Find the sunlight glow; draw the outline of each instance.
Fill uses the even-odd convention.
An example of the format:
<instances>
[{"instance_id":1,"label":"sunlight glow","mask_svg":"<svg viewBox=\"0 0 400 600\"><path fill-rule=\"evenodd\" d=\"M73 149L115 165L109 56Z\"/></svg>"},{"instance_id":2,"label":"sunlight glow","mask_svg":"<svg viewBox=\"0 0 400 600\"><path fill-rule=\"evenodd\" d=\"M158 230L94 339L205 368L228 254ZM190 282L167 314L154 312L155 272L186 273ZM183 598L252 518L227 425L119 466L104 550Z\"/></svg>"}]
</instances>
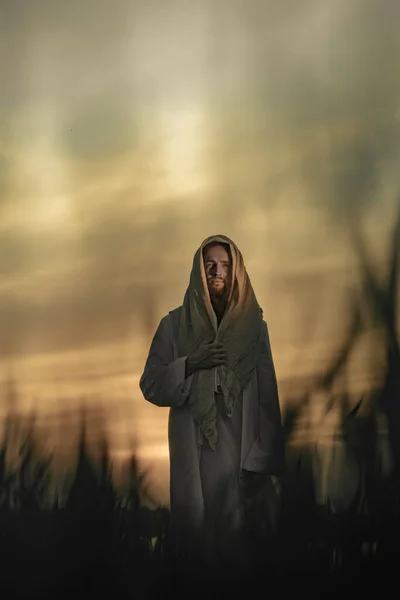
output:
<instances>
[{"instance_id":1,"label":"sunlight glow","mask_svg":"<svg viewBox=\"0 0 400 600\"><path fill-rule=\"evenodd\" d=\"M167 443L161 443L159 444L155 444L151 445L143 444L139 450L138 455L141 459L149 459L154 460L169 459L169 449Z\"/></svg>"},{"instance_id":2,"label":"sunlight glow","mask_svg":"<svg viewBox=\"0 0 400 600\"><path fill-rule=\"evenodd\" d=\"M162 167L166 176L166 185L174 192L183 193L195 191L203 186L204 182L203 147L205 132L203 115L199 110L187 109L188 110L169 111L163 112L161 124L163 153L162 158Z\"/></svg>"},{"instance_id":3,"label":"sunlight glow","mask_svg":"<svg viewBox=\"0 0 400 600\"><path fill-rule=\"evenodd\" d=\"M22 203L16 208L19 226L22 220L24 226L47 229L60 226L64 227L68 224L71 206L70 187L70 174L67 164L58 147L57 111L52 103L43 99L34 120L32 126L36 134L36 138L26 145L15 160L14 173L14 186Z\"/></svg>"}]
</instances>

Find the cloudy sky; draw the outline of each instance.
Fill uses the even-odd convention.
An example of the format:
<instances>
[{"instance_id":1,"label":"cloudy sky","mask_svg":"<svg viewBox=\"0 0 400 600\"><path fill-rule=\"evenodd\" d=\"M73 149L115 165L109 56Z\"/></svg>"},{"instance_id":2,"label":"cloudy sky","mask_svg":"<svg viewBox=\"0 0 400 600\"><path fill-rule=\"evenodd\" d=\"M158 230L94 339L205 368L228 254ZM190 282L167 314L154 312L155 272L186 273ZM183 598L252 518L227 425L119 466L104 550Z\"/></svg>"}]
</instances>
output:
<instances>
[{"instance_id":1,"label":"cloudy sky","mask_svg":"<svg viewBox=\"0 0 400 600\"><path fill-rule=\"evenodd\" d=\"M322 370L346 334L350 288L358 281L348 224L355 217L363 230L377 264L385 257L399 189L400 73L398 24L400 6L390 0L307 0L255 1L239 0L70 0L2 0L0 7L0 345L2 381L15 380L20 412L37 411L39 425L50 432L47 439L63 453L76 431L81 403L91 407L93 436L98 430L97 413L109 435L115 457L125 457L136 437L142 457L153 467L160 494L166 498L166 411L145 405L137 385L150 340L160 318L182 301L194 252L204 238L213 233L225 233L238 243L269 326L280 382ZM357 374L361 386L366 364L359 360Z\"/></svg>"}]
</instances>

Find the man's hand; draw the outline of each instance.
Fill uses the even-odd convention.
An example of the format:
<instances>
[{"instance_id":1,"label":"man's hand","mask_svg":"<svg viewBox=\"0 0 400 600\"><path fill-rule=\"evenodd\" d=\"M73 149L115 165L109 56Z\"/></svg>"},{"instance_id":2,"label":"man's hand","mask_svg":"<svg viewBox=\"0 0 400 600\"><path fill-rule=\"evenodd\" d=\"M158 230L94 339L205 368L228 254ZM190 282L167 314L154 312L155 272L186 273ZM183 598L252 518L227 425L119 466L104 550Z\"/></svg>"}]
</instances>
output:
<instances>
[{"instance_id":1,"label":"man's hand","mask_svg":"<svg viewBox=\"0 0 400 600\"><path fill-rule=\"evenodd\" d=\"M213 368L217 366L226 364L227 354L222 344L214 342L207 344L202 344L199 349L187 357L186 364L186 375L187 377L199 370L205 370Z\"/></svg>"}]
</instances>

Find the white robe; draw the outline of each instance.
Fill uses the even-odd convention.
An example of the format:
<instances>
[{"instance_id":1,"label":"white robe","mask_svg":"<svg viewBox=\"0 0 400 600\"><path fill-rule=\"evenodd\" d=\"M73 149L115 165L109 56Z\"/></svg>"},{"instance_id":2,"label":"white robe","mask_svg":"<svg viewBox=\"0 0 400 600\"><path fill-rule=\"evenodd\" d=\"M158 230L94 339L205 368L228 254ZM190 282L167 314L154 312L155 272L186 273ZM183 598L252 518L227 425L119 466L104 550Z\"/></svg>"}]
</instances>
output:
<instances>
[{"instance_id":1,"label":"white robe","mask_svg":"<svg viewBox=\"0 0 400 600\"><path fill-rule=\"evenodd\" d=\"M176 337L181 306L162 318L154 337L140 382L140 387L146 400L160 407L169 407L170 497L172 522L176 530L187 534L194 529L199 530L204 527L206 512L213 513L215 523L216 512L211 507L214 487L220 473L222 491L226 491L228 501L226 517L237 524L240 520L240 512L238 493L241 474L246 471L280 476L284 466L284 447L277 385L267 326L264 321L261 357L251 379L243 391L242 399L231 420L218 416L218 439L215 454L211 449L202 447L200 432L185 401L189 396L193 375L185 378L185 356L178 357ZM221 504L222 500L214 491L215 504Z\"/></svg>"}]
</instances>

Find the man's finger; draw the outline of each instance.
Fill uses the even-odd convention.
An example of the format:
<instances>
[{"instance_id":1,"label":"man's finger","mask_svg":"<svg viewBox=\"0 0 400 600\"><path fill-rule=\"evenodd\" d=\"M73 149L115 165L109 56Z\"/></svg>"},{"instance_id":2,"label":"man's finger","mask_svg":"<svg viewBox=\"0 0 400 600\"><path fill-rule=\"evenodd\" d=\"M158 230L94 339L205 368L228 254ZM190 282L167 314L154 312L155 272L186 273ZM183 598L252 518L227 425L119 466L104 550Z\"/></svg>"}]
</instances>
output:
<instances>
[{"instance_id":1,"label":"man's finger","mask_svg":"<svg viewBox=\"0 0 400 600\"><path fill-rule=\"evenodd\" d=\"M226 359L222 358L216 358L213 362L214 365L217 365L226 364Z\"/></svg>"}]
</instances>

